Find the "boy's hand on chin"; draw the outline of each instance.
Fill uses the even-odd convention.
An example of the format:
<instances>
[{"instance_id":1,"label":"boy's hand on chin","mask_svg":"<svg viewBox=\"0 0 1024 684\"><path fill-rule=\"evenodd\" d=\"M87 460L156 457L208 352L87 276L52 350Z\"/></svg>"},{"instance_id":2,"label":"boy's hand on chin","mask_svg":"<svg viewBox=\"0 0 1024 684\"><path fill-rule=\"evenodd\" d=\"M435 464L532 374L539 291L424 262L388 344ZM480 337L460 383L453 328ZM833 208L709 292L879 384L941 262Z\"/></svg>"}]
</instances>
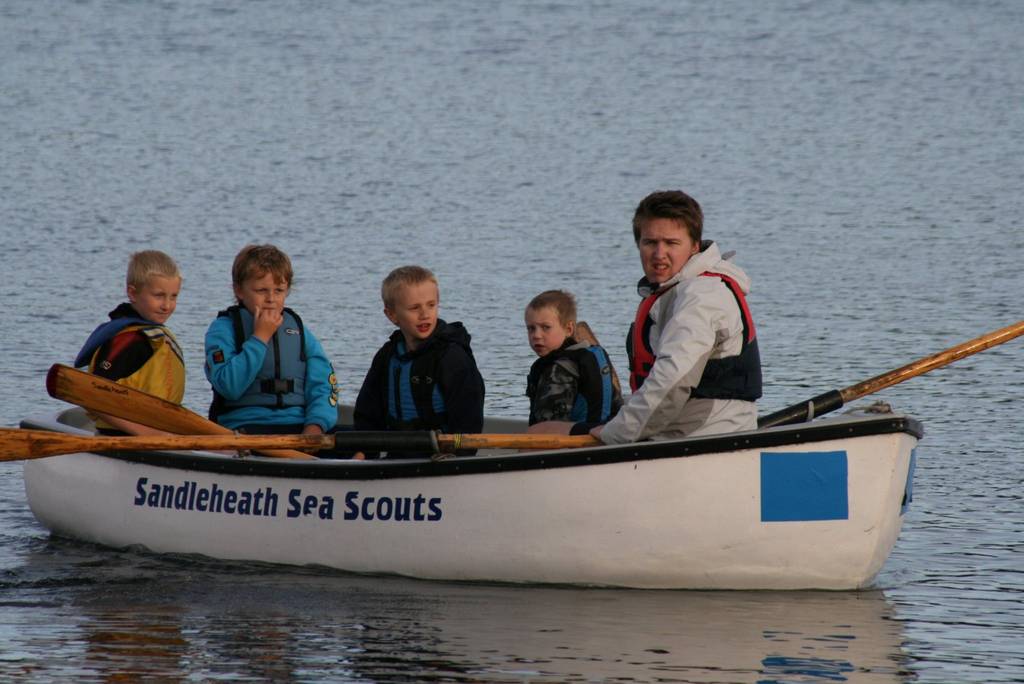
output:
<instances>
[{"instance_id":1,"label":"boy's hand on chin","mask_svg":"<svg viewBox=\"0 0 1024 684\"><path fill-rule=\"evenodd\" d=\"M258 308L254 314L254 326L253 335L267 343L283 322L283 314L281 310L274 309Z\"/></svg>"}]
</instances>

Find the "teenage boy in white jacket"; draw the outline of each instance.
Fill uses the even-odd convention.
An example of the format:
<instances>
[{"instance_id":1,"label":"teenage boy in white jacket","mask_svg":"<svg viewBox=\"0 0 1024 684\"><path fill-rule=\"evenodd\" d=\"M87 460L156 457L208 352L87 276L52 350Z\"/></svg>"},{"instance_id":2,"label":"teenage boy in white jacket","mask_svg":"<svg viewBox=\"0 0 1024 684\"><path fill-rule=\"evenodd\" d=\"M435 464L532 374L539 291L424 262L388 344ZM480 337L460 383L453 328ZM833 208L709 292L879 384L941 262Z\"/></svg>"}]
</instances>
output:
<instances>
[{"instance_id":1,"label":"teenage boy in white jacket","mask_svg":"<svg viewBox=\"0 0 1024 684\"><path fill-rule=\"evenodd\" d=\"M697 201L680 191L654 192L639 203L634 216L633 229L645 277L639 282L638 291L644 298L629 335L632 394L618 414L604 426L595 427L589 432L607 445L651 439L664 439L757 429L756 399L761 396L761 368L754 324L745 300L751 279L735 265L723 259L716 244L702 240L703 213Z\"/></svg>"}]
</instances>

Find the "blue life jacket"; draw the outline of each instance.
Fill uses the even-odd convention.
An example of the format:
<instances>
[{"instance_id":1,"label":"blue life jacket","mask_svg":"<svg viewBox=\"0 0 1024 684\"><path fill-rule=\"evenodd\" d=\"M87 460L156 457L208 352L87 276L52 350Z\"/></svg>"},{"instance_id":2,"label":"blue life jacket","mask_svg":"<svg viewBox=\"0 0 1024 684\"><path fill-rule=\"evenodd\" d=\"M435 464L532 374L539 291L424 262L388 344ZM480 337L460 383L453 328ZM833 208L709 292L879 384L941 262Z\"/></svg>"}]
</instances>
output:
<instances>
[{"instance_id":1,"label":"blue life jacket","mask_svg":"<svg viewBox=\"0 0 1024 684\"><path fill-rule=\"evenodd\" d=\"M295 312L285 306L283 310L283 323L274 334L268 344L262 367L253 381L238 399L228 399L215 390L209 413L210 419L216 421L219 415L241 407L259 406L271 409L282 409L306 404L305 393L306 361L304 328L301 320ZM233 324L236 353L241 353L243 343L253 334L254 320L252 314L243 307L235 305L218 313L218 317L229 317Z\"/></svg>"},{"instance_id":2,"label":"blue life jacket","mask_svg":"<svg viewBox=\"0 0 1024 684\"><path fill-rule=\"evenodd\" d=\"M386 373L387 401L386 430L449 430L449 409L444 399L445 389L442 381L452 373L474 373L479 378L470 344L471 336L460 322L447 323L439 318L435 332L414 351L408 352L401 332L396 330L386 347L388 355L385 368L382 372ZM456 367L454 357L443 363L448 351L454 346L460 347L468 358L468 365ZM453 398L453 402L458 403L461 398Z\"/></svg>"},{"instance_id":3,"label":"blue life jacket","mask_svg":"<svg viewBox=\"0 0 1024 684\"><path fill-rule=\"evenodd\" d=\"M622 404L621 393L617 391L613 383L611 362L604 348L598 345L590 346L575 342L574 338L568 338L567 344L536 361L531 368L527 382L527 395L532 398L536 396L541 375L549 365L557 363L562 360L569 360L575 364L579 373L577 392L568 420L572 422L605 423L617 413Z\"/></svg>"},{"instance_id":4,"label":"blue life jacket","mask_svg":"<svg viewBox=\"0 0 1024 684\"><path fill-rule=\"evenodd\" d=\"M447 348L445 344L429 344L417 353L407 354L404 341L398 340L395 344L395 350L388 362L388 393L387 430L426 430L446 428L447 412L440 385L440 372L441 360Z\"/></svg>"},{"instance_id":5,"label":"blue life jacket","mask_svg":"<svg viewBox=\"0 0 1024 684\"><path fill-rule=\"evenodd\" d=\"M95 352L106 343L127 327L134 325L150 326L163 329L165 328L159 324L140 317L127 305L121 305L110 314L119 316L97 326L88 338L76 357L74 364L76 368L89 365Z\"/></svg>"}]
</instances>

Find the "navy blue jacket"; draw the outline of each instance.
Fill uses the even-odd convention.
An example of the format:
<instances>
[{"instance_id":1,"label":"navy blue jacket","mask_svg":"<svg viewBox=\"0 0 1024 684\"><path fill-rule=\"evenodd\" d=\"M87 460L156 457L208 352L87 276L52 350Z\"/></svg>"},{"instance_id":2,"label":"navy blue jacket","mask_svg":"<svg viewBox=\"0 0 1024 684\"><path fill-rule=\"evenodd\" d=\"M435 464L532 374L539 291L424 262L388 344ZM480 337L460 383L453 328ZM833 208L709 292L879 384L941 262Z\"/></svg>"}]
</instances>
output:
<instances>
[{"instance_id":1,"label":"navy blue jacket","mask_svg":"<svg viewBox=\"0 0 1024 684\"><path fill-rule=\"evenodd\" d=\"M485 387L470 347L471 337L459 321L449 324L440 319L433 334L413 352L406 351L402 332L397 330L376 354L357 397L354 414L354 429L359 430L392 430L415 429L440 430L449 433L478 433L482 431Z\"/></svg>"}]
</instances>

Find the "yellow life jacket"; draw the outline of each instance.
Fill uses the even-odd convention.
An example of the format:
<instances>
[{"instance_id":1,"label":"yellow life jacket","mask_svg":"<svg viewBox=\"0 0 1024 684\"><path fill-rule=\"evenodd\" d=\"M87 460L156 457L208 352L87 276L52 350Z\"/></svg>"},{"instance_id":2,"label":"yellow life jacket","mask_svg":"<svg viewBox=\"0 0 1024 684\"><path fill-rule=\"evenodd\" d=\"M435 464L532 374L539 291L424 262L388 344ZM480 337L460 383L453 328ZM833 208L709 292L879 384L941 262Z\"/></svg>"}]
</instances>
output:
<instances>
[{"instance_id":1,"label":"yellow life jacket","mask_svg":"<svg viewBox=\"0 0 1024 684\"><path fill-rule=\"evenodd\" d=\"M116 380L117 383L151 394L180 405L184 397L185 381L185 367L180 347L170 330L164 326L142 325L130 325L119 331L117 335L128 334L138 331L145 335L153 351L153 355L137 370L130 375ZM90 414L98 428L117 429L94 414ZM96 350L89 364L89 371L94 373L100 348Z\"/></svg>"}]
</instances>

